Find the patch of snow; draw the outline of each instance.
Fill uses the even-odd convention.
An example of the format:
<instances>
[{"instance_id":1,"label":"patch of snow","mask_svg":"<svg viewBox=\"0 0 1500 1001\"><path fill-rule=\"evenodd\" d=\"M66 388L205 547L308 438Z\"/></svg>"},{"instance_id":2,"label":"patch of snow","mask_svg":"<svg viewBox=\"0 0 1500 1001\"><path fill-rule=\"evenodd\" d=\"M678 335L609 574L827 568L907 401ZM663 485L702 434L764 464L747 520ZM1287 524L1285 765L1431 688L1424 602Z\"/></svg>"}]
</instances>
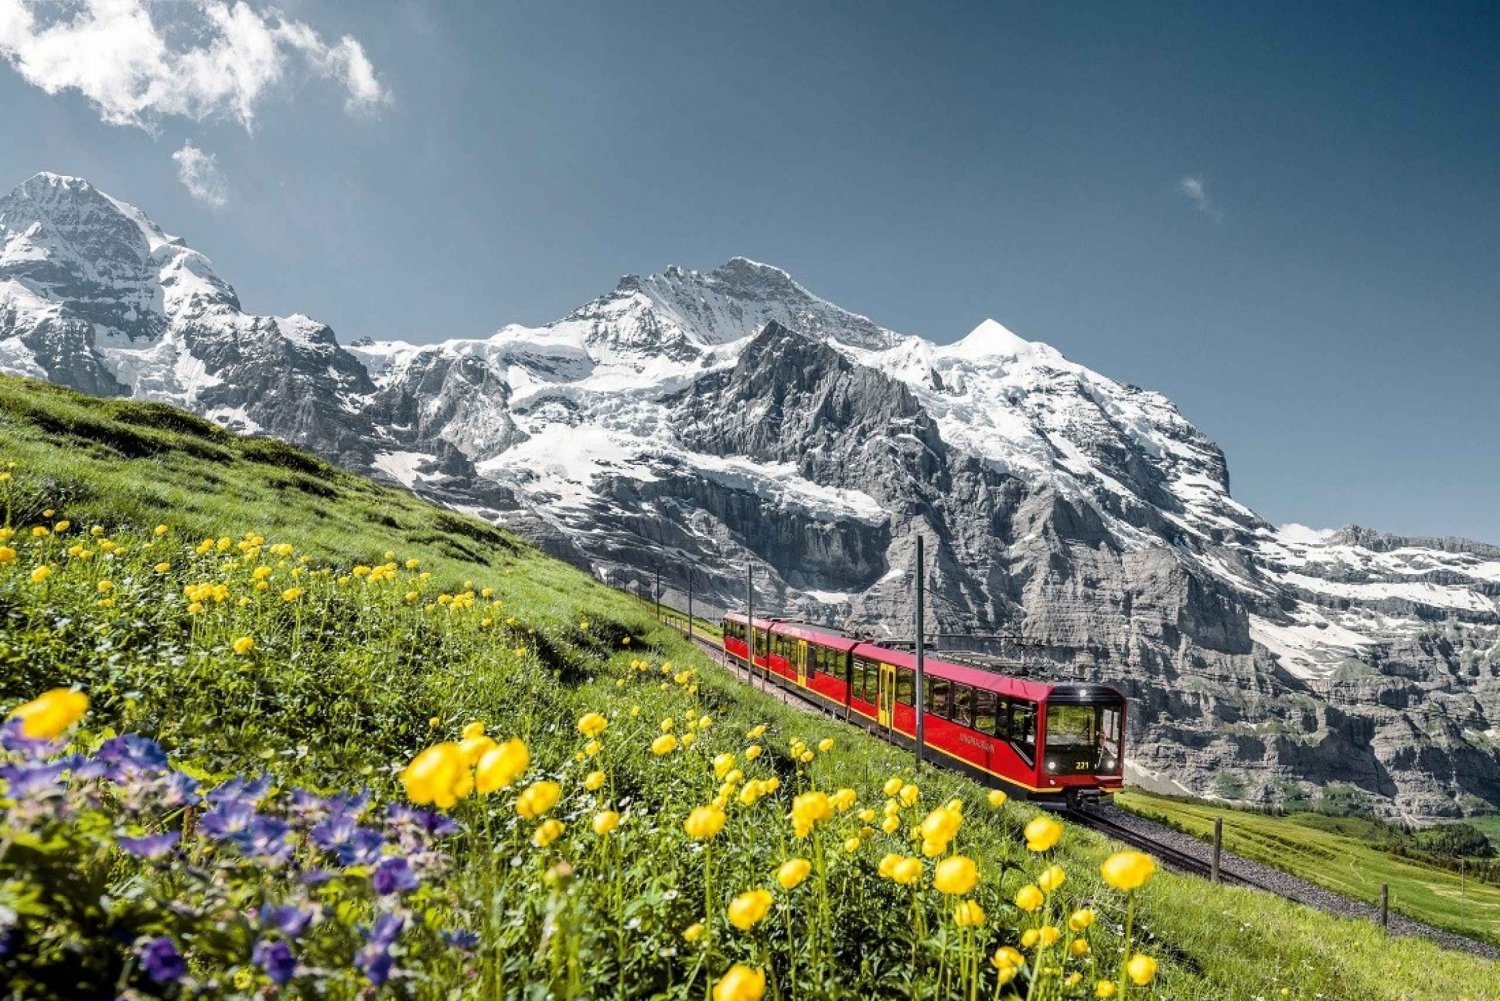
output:
<instances>
[{"instance_id":1,"label":"patch of snow","mask_svg":"<svg viewBox=\"0 0 1500 1001\"><path fill-rule=\"evenodd\" d=\"M423 476L418 470L419 465L433 461L433 456L423 453L404 451L379 452L372 463L373 467L409 488L413 487Z\"/></svg>"}]
</instances>

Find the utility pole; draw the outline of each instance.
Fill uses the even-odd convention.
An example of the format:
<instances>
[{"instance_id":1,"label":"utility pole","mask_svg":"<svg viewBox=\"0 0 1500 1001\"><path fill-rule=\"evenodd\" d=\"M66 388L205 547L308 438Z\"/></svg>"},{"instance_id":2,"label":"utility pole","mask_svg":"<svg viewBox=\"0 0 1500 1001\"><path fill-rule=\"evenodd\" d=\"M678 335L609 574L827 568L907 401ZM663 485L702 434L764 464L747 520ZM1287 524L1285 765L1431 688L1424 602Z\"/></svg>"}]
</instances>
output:
<instances>
[{"instance_id":1,"label":"utility pole","mask_svg":"<svg viewBox=\"0 0 1500 1001\"><path fill-rule=\"evenodd\" d=\"M687 627L688 637L691 642L694 628L693 613L693 566L689 562L686 567L687 579Z\"/></svg>"},{"instance_id":2,"label":"utility pole","mask_svg":"<svg viewBox=\"0 0 1500 1001\"><path fill-rule=\"evenodd\" d=\"M658 620L661 620L661 568L659 562L655 569L654 597L655 603L655 613Z\"/></svg>"},{"instance_id":3,"label":"utility pole","mask_svg":"<svg viewBox=\"0 0 1500 1001\"><path fill-rule=\"evenodd\" d=\"M915 596L915 688L914 692L915 728L915 755L918 766L923 762L925 742L924 699L925 676L924 665L924 537L919 533L916 540Z\"/></svg>"},{"instance_id":4,"label":"utility pole","mask_svg":"<svg viewBox=\"0 0 1500 1001\"><path fill-rule=\"evenodd\" d=\"M747 561L746 591L747 613L747 667L752 685L755 675L754 657L755 653L755 628L753 624L753 562Z\"/></svg>"}]
</instances>

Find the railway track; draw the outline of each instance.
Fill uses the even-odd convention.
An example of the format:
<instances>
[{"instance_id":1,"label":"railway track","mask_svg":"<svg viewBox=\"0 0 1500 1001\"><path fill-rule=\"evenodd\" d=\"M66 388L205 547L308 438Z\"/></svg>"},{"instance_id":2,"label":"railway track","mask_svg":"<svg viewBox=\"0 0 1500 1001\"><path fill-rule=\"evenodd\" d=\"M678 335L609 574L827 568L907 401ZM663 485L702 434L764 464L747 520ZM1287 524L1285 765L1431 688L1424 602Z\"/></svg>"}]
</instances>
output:
<instances>
[{"instance_id":1,"label":"railway track","mask_svg":"<svg viewBox=\"0 0 1500 1001\"><path fill-rule=\"evenodd\" d=\"M1212 847L1190 836L1111 806L1074 807L1063 811L1063 816L1112 840L1151 854L1167 869L1206 879L1212 877ZM1220 857L1219 882L1269 893L1335 915L1379 922L1380 914L1376 907L1226 851ZM1500 948L1391 913L1387 925L1389 933L1430 938L1445 947L1500 961ZM720 644L694 633L690 639L714 660L738 678L753 686L756 676L735 659L726 656ZM836 720L840 717L815 700L780 685L767 685L764 690L785 704L815 710Z\"/></svg>"}]
</instances>

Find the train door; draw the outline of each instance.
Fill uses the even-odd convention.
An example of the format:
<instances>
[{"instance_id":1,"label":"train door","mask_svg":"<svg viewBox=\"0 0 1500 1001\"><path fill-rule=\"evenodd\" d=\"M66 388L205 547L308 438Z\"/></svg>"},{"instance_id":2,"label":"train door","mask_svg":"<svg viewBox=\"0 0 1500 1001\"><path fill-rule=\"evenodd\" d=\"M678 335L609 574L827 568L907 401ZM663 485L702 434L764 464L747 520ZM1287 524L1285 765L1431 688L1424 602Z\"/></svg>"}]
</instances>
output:
<instances>
[{"instance_id":1,"label":"train door","mask_svg":"<svg viewBox=\"0 0 1500 1001\"><path fill-rule=\"evenodd\" d=\"M893 664L879 663L879 683L877 709L878 721L880 725L888 728L892 726L896 683L896 669Z\"/></svg>"},{"instance_id":2,"label":"train door","mask_svg":"<svg viewBox=\"0 0 1500 1001\"><path fill-rule=\"evenodd\" d=\"M808 643L804 640L799 639L797 642L796 659L797 671L797 681L800 686L806 687L807 664L808 650Z\"/></svg>"}]
</instances>

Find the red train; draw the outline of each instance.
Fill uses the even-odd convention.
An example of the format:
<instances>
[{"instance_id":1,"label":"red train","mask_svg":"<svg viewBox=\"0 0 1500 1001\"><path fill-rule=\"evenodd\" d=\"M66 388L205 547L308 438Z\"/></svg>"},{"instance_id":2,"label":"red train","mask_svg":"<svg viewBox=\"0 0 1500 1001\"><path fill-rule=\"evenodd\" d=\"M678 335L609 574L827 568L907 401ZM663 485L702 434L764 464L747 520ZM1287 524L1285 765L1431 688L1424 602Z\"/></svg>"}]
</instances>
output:
<instances>
[{"instance_id":1,"label":"red train","mask_svg":"<svg viewBox=\"0 0 1500 1001\"><path fill-rule=\"evenodd\" d=\"M1004 785L1015 795L1060 805L1121 789L1126 702L1122 692L1103 684L1026 681L926 656L924 660L924 737L929 758L952 766L991 786ZM778 620L755 618L755 673L810 696L847 720L863 719L887 739L907 747L915 747L915 656L825 630ZM743 614L729 613L721 620L724 653L744 664L748 655L747 620Z\"/></svg>"}]
</instances>

